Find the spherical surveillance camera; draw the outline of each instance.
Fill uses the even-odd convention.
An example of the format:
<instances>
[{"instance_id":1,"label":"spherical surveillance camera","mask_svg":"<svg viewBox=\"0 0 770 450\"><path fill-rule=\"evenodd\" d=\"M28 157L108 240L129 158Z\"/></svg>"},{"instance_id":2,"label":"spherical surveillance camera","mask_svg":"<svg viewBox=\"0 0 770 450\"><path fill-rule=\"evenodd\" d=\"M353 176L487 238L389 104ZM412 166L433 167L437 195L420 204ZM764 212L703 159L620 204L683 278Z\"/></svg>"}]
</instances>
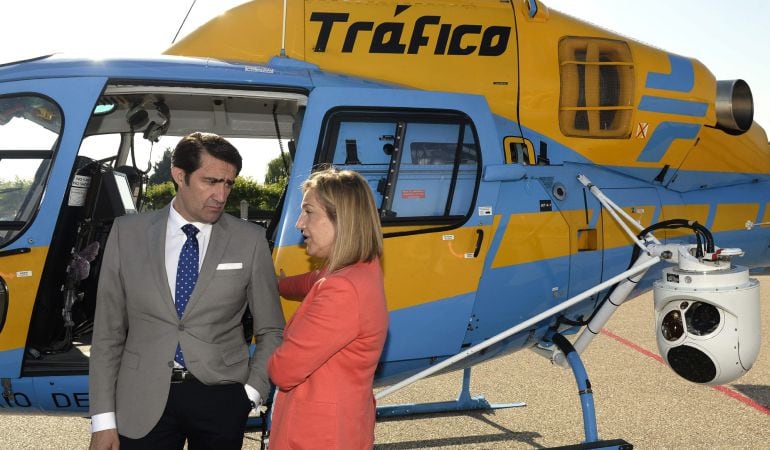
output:
<instances>
[{"instance_id":1,"label":"spherical surveillance camera","mask_svg":"<svg viewBox=\"0 0 770 450\"><path fill-rule=\"evenodd\" d=\"M758 356L760 345L759 285L756 279L749 278L748 269L739 266L710 272L687 271L674 267L663 269L663 278L654 282L654 292L658 349L665 362L680 376L692 382L709 385L725 384L738 378L750 369Z\"/></svg>"}]
</instances>

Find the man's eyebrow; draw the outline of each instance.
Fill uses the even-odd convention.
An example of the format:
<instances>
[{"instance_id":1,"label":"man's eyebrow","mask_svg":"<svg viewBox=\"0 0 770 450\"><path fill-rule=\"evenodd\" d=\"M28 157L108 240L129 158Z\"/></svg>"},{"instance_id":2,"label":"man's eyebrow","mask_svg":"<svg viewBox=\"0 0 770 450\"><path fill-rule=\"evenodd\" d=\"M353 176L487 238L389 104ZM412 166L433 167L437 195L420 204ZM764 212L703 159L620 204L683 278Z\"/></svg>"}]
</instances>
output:
<instances>
[{"instance_id":1,"label":"man's eyebrow","mask_svg":"<svg viewBox=\"0 0 770 450\"><path fill-rule=\"evenodd\" d=\"M205 177L203 177L206 181L214 183L218 183L225 182L229 184L233 184L234 180L227 179L223 178Z\"/></svg>"}]
</instances>

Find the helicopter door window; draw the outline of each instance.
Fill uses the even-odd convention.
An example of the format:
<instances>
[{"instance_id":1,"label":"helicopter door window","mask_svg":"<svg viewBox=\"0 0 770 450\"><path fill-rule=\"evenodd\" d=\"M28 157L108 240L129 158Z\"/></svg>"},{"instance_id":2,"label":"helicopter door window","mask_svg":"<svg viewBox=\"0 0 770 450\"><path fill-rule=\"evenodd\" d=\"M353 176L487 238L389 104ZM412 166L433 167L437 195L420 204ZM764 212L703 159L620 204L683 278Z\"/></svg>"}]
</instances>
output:
<instances>
[{"instance_id":1,"label":"helicopter door window","mask_svg":"<svg viewBox=\"0 0 770 450\"><path fill-rule=\"evenodd\" d=\"M337 167L354 170L362 174L373 190L384 225L399 225L424 222L445 224L457 222L469 214L477 186L480 160L475 131L465 116L441 113L434 116L406 111L402 114L390 112L379 114L369 112L365 113L339 112L332 116L323 151L317 163L330 162Z\"/></svg>"},{"instance_id":2,"label":"helicopter door window","mask_svg":"<svg viewBox=\"0 0 770 450\"><path fill-rule=\"evenodd\" d=\"M38 96L24 95L0 97L0 249L14 240L31 221L38 207L43 195L54 148L61 132L61 110L51 100Z\"/></svg>"},{"instance_id":3,"label":"helicopter door window","mask_svg":"<svg viewBox=\"0 0 770 450\"><path fill-rule=\"evenodd\" d=\"M436 123L409 123L406 130L404 148L409 150L403 160L395 191L393 209L397 217L443 217L464 216L468 211L475 189L475 181L478 158L477 146L470 126L453 123L448 124Z\"/></svg>"},{"instance_id":4,"label":"helicopter door window","mask_svg":"<svg viewBox=\"0 0 770 450\"><path fill-rule=\"evenodd\" d=\"M335 166L348 168L359 172L368 182L374 194L376 203L380 204L383 199L382 189L377 187L386 179L393 145L394 135L397 125L394 121L371 122L367 121L346 121L337 123L335 130L336 140L333 151L332 162Z\"/></svg>"}]
</instances>

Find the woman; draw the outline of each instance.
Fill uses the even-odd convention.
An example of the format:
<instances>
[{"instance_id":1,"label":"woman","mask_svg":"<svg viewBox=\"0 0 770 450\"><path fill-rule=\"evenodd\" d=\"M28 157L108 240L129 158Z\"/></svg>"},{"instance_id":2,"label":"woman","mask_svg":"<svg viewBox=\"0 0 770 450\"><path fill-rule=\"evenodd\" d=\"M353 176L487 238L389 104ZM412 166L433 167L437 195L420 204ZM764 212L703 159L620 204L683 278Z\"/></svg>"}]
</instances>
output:
<instances>
[{"instance_id":1,"label":"woman","mask_svg":"<svg viewBox=\"0 0 770 450\"><path fill-rule=\"evenodd\" d=\"M382 234L377 210L368 183L356 171L329 169L312 174L303 184L302 210L296 225L304 236L307 254L324 262L323 269L292 277L281 277L278 290L286 298L305 298L285 329L283 343L269 359L268 369L271 380L278 387L273 410L270 441L270 450L295 449L372 449L374 440L375 404L373 393L373 377L387 334L388 319L380 260L382 252Z\"/></svg>"}]
</instances>

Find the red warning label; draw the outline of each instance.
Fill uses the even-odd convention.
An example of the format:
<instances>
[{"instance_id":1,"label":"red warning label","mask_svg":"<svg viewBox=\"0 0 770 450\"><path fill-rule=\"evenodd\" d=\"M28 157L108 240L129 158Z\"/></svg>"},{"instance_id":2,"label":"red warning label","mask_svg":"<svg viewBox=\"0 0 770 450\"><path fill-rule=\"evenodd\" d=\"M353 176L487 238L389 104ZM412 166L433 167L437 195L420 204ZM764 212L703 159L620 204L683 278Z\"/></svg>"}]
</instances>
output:
<instances>
[{"instance_id":1,"label":"red warning label","mask_svg":"<svg viewBox=\"0 0 770 450\"><path fill-rule=\"evenodd\" d=\"M425 197L425 190L421 189L409 189L407 190L402 190L401 193L401 198L404 199L424 199Z\"/></svg>"}]
</instances>

